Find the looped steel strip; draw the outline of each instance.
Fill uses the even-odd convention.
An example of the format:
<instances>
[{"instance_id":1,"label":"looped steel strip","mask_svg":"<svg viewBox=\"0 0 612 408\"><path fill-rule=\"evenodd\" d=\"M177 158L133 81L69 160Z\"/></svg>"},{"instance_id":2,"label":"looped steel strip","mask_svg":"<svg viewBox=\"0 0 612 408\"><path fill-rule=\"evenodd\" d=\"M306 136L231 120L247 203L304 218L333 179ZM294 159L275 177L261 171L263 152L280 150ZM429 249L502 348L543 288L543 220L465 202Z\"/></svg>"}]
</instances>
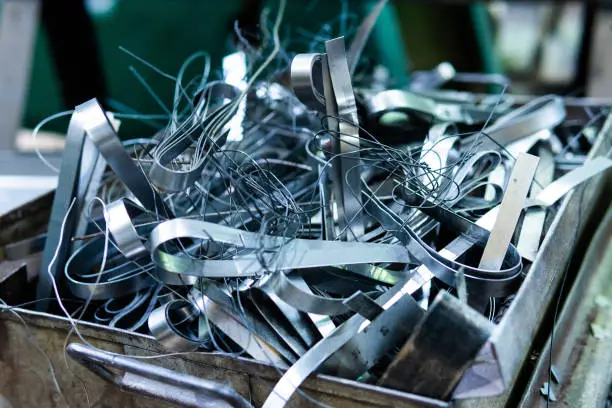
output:
<instances>
[{"instance_id":1,"label":"looped steel strip","mask_svg":"<svg viewBox=\"0 0 612 408\"><path fill-rule=\"evenodd\" d=\"M199 310L189 302L180 298L179 300L173 300L157 308L149 315L148 324L151 333L160 344L168 350L179 352L184 352L195 351L201 342L199 337L193 334L190 336L178 330L174 325L171 320L170 314L173 309L188 309L190 317L180 316L184 319L189 320L195 320L199 314Z\"/></svg>"},{"instance_id":2,"label":"looped steel strip","mask_svg":"<svg viewBox=\"0 0 612 408\"><path fill-rule=\"evenodd\" d=\"M308 54L299 54L294 57L291 64L291 84L294 92L298 99L311 110L319 111L323 110L325 99L323 95L323 85L322 81L323 73L322 54L312 53Z\"/></svg>"},{"instance_id":3,"label":"looped steel strip","mask_svg":"<svg viewBox=\"0 0 612 408\"><path fill-rule=\"evenodd\" d=\"M452 180L453 182L449 184L448 191L445 198L450 201L452 206L462 199L463 193L468 193L476 187L502 164L502 156L496 151L491 150L489 151L480 151L475 153L462 164L457 170ZM477 173L473 170L477 168L481 169ZM457 186L460 186L460 192L459 190Z\"/></svg>"},{"instance_id":4,"label":"looped steel strip","mask_svg":"<svg viewBox=\"0 0 612 408\"><path fill-rule=\"evenodd\" d=\"M135 165L130 157L123 147L119 139L102 108L95 98L76 107L75 110L87 134L113 170L144 207L153 212L161 212L168 216L171 214L155 190L151 188L147 179L140 169Z\"/></svg>"},{"instance_id":5,"label":"looped steel strip","mask_svg":"<svg viewBox=\"0 0 612 408\"><path fill-rule=\"evenodd\" d=\"M486 121L491 114L490 109L486 108L478 109L473 107L469 108L461 104L441 103L424 95L401 90L386 90L377 93L366 100L366 107L369 117L378 120L384 115L390 112L399 111L409 113L414 117L428 123L434 120L438 122L456 122L470 124L480 123Z\"/></svg>"},{"instance_id":6,"label":"looped steel strip","mask_svg":"<svg viewBox=\"0 0 612 408\"><path fill-rule=\"evenodd\" d=\"M211 146L206 147L206 138L210 138L210 142L220 143L221 136L230 130L226 126L230 119L229 115L234 108L232 101L236 99L241 91L237 88L222 81L214 81L207 86L204 96L196 109L197 112L206 108L201 114L208 114L203 120L199 119L200 114L193 114L179 125L177 129L169 129L166 134L153 153L153 164L149 173L152 183L157 187L165 191L172 192L182 191L195 183L200 176L205 164L206 155L199 150L206 149L211 150ZM182 154L192 145L195 145L193 154L200 156L188 165L168 166L171 162ZM221 133L213 134L216 128ZM207 110L212 110L209 114Z\"/></svg>"},{"instance_id":7,"label":"looped steel strip","mask_svg":"<svg viewBox=\"0 0 612 408\"><path fill-rule=\"evenodd\" d=\"M169 272L204 277L245 277L261 275L265 271L279 271L300 268L311 268L323 266L374 263L408 263L412 259L402 246L354 242L322 241L299 239L288 240L283 237L264 235L240 230L202 221L183 219L176 219L161 223L151 233L149 243L154 262L164 270ZM164 243L176 239L187 237L206 240L245 249L260 250L263 244L264 252L242 255L226 260L200 260L167 253L161 248Z\"/></svg>"},{"instance_id":8,"label":"looped steel strip","mask_svg":"<svg viewBox=\"0 0 612 408\"><path fill-rule=\"evenodd\" d=\"M149 316L158 301L158 295L161 290L162 286L158 285L133 294L132 300L126 305L116 309L112 308L113 304L118 301L116 298L112 298L102 304L94 313L94 318L96 322L105 324L111 327L116 327L131 331L136 331L147 322ZM128 326L122 324L123 320L127 320ZM134 316L140 309L140 317ZM143 311L143 306L148 300L148 304ZM123 299L119 302L122 303Z\"/></svg>"},{"instance_id":9,"label":"looped steel strip","mask_svg":"<svg viewBox=\"0 0 612 408\"><path fill-rule=\"evenodd\" d=\"M464 272L468 284L476 285L479 291L500 296L510 294L520 279L520 272L522 268L521 258L515 248L511 246L505 257L505 266L501 271L488 270L473 267L456 261L459 254L451 260L444 256L446 253L442 251L438 253L423 242L419 236L397 215L389 210L387 206L370 190L364 182L364 192L368 198L366 202L366 208L369 213L379 220L382 225L396 236L406 247L409 252L424 265L438 278L447 284L457 286L457 277L459 269ZM470 231L465 228L472 227L473 223L466 222L455 225L460 229L464 229L463 233L457 240L462 240L462 244L470 248L476 244L484 246L485 242L484 237L485 233L481 229L477 230L480 236L469 236Z\"/></svg>"},{"instance_id":10,"label":"looped steel strip","mask_svg":"<svg viewBox=\"0 0 612 408\"><path fill-rule=\"evenodd\" d=\"M434 100L417 94L400 90L388 90L379 92L370 98L366 100L366 108L369 116L376 118L380 118L384 114L395 111L405 111L411 113L417 117L429 122L433 117L438 105Z\"/></svg>"},{"instance_id":11,"label":"looped steel strip","mask_svg":"<svg viewBox=\"0 0 612 408\"><path fill-rule=\"evenodd\" d=\"M110 245L108 249L109 260L115 257L123 258L123 262L118 263L102 272L94 272L102 260L104 244L104 237L99 237L88 242L72 254L65 264L64 272L70 291L79 298L97 300L123 296L153 285L155 281L149 274L153 272L155 265L150 263L141 265L135 261L129 262L119 251L116 247Z\"/></svg>"},{"instance_id":12,"label":"looped steel strip","mask_svg":"<svg viewBox=\"0 0 612 408\"><path fill-rule=\"evenodd\" d=\"M148 252L132 223L132 219L142 210L132 201L126 198L115 201L107 205L108 227L110 233L113 237L120 252L128 259L136 259L140 258Z\"/></svg>"}]
</instances>

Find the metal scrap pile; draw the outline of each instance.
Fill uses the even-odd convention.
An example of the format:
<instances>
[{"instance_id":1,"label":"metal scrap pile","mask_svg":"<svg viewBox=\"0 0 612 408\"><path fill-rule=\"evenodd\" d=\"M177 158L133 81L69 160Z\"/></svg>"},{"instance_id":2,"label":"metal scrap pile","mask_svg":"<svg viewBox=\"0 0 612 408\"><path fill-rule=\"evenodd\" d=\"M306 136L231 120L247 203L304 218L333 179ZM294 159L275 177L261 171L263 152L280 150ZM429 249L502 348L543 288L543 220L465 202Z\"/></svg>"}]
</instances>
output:
<instances>
[{"instance_id":1,"label":"metal scrap pile","mask_svg":"<svg viewBox=\"0 0 612 408\"><path fill-rule=\"evenodd\" d=\"M438 89L454 80L473 79L490 84L499 83L499 76L457 76L448 64L414 75L410 89L390 89L377 77L354 88L352 78L362 46L358 43L347 52L343 37L325 43L325 53L297 54L290 65L291 86L284 85L278 74L262 75L250 62L249 50L229 55L224 62L224 79L210 81L205 74L191 81L177 81L174 109L165 127L147 139L119 140L116 123L94 99L76 107L71 120L39 278L37 297L77 298L87 303L72 317L152 335L170 352L206 351L248 356L287 370L266 401L265 407L282 406L311 373L318 372L380 385L437 399L448 399L474 387L469 381L459 382L479 355L495 356L488 341L533 262L561 198L576 185L611 166L607 158L585 159L605 118L604 111L588 111L581 120L567 120L564 99L546 95L519 106L510 94L499 93L486 96ZM39 310L57 309L55 301L38 302ZM58 303L65 314L75 310L70 302ZM497 374L495 357L486 361ZM492 375L485 383L492 384L500 378Z\"/></svg>"}]
</instances>

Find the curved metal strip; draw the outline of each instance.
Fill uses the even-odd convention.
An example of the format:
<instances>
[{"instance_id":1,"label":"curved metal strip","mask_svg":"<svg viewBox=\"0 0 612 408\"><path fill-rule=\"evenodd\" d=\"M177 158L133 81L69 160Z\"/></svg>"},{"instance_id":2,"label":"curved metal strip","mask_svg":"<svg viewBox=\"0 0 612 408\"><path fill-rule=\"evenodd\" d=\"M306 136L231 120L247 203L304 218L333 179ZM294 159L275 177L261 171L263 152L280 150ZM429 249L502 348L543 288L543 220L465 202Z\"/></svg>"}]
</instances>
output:
<instances>
[{"instance_id":1,"label":"curved metal strip","mask_svg":"<svg viewBox=\"0 0 612 408\"><path fill-rule=\"evenodd\" d=\"M231 118L231 113L235 108L232 102L241 94L239 89L224 82L216 81L208 85L204 95L194 113L175 129L169 128L166 134L153 152L153 164L149 172L149 177L155 186L167 192L175 192L182 191L195 183L201 175L207 155L203 150L210 150L211 146L207 138L221 144L219 139L227 130L227 124ZM187 150L190 146L194 146L193 157L188 159L188 164L169 165ZM202 114L207 116L200 120L198 111L204 109L205 105L207 109Z\"/></svg>"},{"instance_id":2,"label":"curved metal strip","mask_svg":"<svg viewBox=\"0 0 612 408\"><path fill-rule=\"evenodd\" d=\"M470 149L477 143L480 150L498 149L503 146L546 129L551 129L562 123L567 115L562 97L547 95L536 99L518 108L513 110L497 119L493 124L462 141L462 147Z\"/></svg>"},{"instance_id":3,"label":"curved metal strip","mask_svg":"<svg viewBox=\"0 0 612 408\"><path fill-rule=\"evenodd\" d=\"M170 217L171 213L154 189L152 189L146 177L134 163L123 147L118 137L98 101L94 99L77 106L75 110L87 134L104 157L109 165L126 186L144 207L154 212L162 212Z\"/></svg>"},{"instance_id":4,"label":"curved metal strip","mask_svg":"<svg viewBox=\"0 0 612 408\"><path fill-rule=\"evenodd\" d=\"M429 121L433 118L437 108L437 104L434 100L421 95L400 90L386 90L378 93L366 100L366 108L369 116L379 119L385 114L394 111L406 111L411 113L422 119Z\"/></svg>"},{"instance_id":5,"label":"curved metal strip","mask_svg":"<svg viewBox=\"0 0 612 408\"><path fill-rule=\"evenodd\" d=\"M182 274L204 277L246 277L260 275L266 271L277 271L301 268L312 268L321 266L378 263L410 263L411 257L403 246L354 242L324 241L298 239L288 240L283 237L264 235L239 230L202 221L183 219L176 219L161 223L151 233L149 244L154 262L165 271ZM205 240L235 247L254 250L251 254L237 256L227 260L201 260L167 253L162 248L163 244L171 240L188 237Z\"/></svg>"},{"instance_id":6,"label":"curved metal strip","mask_svg":"<svg viewBox=\"0 0 612 408\"><path fill-rule=\"evenodd\" d=\"M472 190L475 186L480 184L482 180L486 179L496 168L502 164L502 158L498 151L490 150L488 151L480 151L475 153L468 158L460 165L452 179L452 182L448 184L447 191L444 198L448 206L452 206L461 200L464 194L461 192L467 192ZM478 168L480 171L473 171Z\"/></svg>"},{"instance_id":7,"label":"curved metal strip","mask_svg":"<svg viewBox=\"0 0 612 408\"><path fill-rule=\"evenodd\" d=\"M106 323L110 327L116 327L130 331L135 331L141 328L147 321L150 314L154 309L158 301L158 295L162 288L159 284L158 286L149 288L135 294L133 300L127 305L116 310L109 311L109 305L117 299L114 298L104 303L104 310L110 314ZM147 306L143 307L147 301Z\"/></svg>"},{"instance_id":8,"label":"curved metal strip","mask_svg":"<svg viewBox=\"0 0 612 408\"><path fill-rule=\"evenodd\" d=\"M364 192L369 199L366 202L367 211L379 221L383 226L391 232L406 246L407 250L438 278L450 286L457 286L458 271L462 271L468 283L474 278L476 284L481 284L483 280L487 282L486 289L492 291L498 296L511 294L520 277L522 266L521 258L515 248L511 246L506 255L503 269L499 271L480 269L455 261L459 256L475 245L484 246L486 242L483 238L488 234L481 229L475 230L479 236L469 236L469 229L455 240L461 242L461 247L468 247L455 256L444 256L452 251L436 251L423 242L419 236L412 231L399 216L389 210L386 205L364 184ZM474 224L462 222L457 228L467 228Z\"/></svg>"},{"instance_id":9,"label":"curved metal strip","mask_svg":"<svg viewBox=\"0 0 612 408\"><path fill-rule=\"evenodd\" d=\"M193 334L189 335L178 330L172 322L170 314L174 309L188 309L190 317L194 321L199 315L199 309L186 300L178 299L180 300L173 300L157 308L149 315L148 324L151 333L155 338L165 349L176 352L187 352L197 350L201 341L199 337ZM178 315L185 319L180 312Z\"/></svg>"},{"instance_id":10,"label":"curved metal strip","mask_svg":"<svg viewBox=\"0 0 612 408\"><path fill-rule=\"evenodd\" d=\"M156 265L141 260L142 264L135 261L130 261L123 256L116 247L110 245L108 249L109 260L119 256L119 261L101 273L95 270L101 264L105 237L97 237L88 242L72 254L65 265L64 272L69 289L78 298L98 300L124 296L155 284L155 280L150 276Z\"/></svg>"},{"instance_id":11,"label":"curved metal strip","mask_svg":"<svg viewBox=\"0 0 612 408\"><path fill-rule=\"evenodd\" d=\"M114 239L118 249L127 259L137 259L148 253L132 222L132 218L142 211L134 202L126 198L114 201L107 205L108 229Z\"/></svg>"},{"instance_id":12,"label":"curved metal strip","mask_svg":"<svg viewBox=\"0 0 612 408\"><path fill-rule=\"evenodd\" d=\"M298 99L311 110L322 111L325 103L325 99L323 95L322 73L323 67L322 62L323 54L313 53L307 54L297 54L293 59L291 65L291 85L294 92Z\"/></svg>"},{"instance_id":13,"label":"curved metal strip","mask_svg":"<svg viewBox=\"0 0 612 408\"><path fill-rule=\"evenodd\" d=\"M489 107L476 108L470 105L458 103L440 103L425 95L396 89L380 91L366 100L366 109L368 116L374 120L379 121L383 115L392 112L405 112L427 123L434 121L441 122L453 122L470 124L483 123L491 116L498 116L497 110L493 111Z\"/></svg>"},{"instance_id":14,"label":"curved metal strip","mask_svg":"<svg viewBox=\"0 0 612 408\"><path fill-rule=\"evenodd\" d=\"M262 290L270 290L277 296L286 303L301 311L311 313L332 316L343 314L353 310L343 302L347 299L331 298L320 296L310 293L304 292L297 286L282 272L278 272L269 275L257 282L257 286L262 288Z\"/></svg>"}]
</instances>

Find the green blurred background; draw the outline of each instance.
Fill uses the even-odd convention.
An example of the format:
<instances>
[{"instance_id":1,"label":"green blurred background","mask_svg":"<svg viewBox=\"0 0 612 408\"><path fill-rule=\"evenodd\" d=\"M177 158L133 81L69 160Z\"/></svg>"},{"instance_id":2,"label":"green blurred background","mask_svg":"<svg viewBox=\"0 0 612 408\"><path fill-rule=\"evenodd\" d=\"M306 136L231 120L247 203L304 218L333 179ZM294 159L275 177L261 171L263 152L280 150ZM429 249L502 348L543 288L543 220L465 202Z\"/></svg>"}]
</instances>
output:
<instances>
[{"instance_id":1,"label":"green blurred background","mask_svg":"<svg viewBox=\"0 0 612 408\"><path fill-rule=\"evenodd\" d=\"M147 91L128 70L132 64L162 100L171 105L174 84L118 49L122 46L168 73L175 75L185 58L196 51L205 50L212 56L214 75L218 75L222 56L232 51L231 39L233 23L251 0L84 0L94 24L109 96L112 100L141 113L164 113ZM367 48L366 56L388 67L397 85L404 85L409 71L430 69L442 61L450 61L458 71L512 72L511 60L507 55L499 56L500 28L509 21L508 14L499 14L496 22L494 8L505 2L487 3L453 4L403 1L390 1L377 24ZM290 50L306 52L316 32L329 36L339 35L343 24L337 16L348 15L347 25L356 26L376 1L372 0L288 0L281 35ZM45 31L41 25L38 31L26 109L22 122L24 127L31 128L49 115L71 107L63 107L58 81L50 55ZM122 125L122 137L135 137L148 130L141 124L130 121ZM60 119L49 124L45 129L64 132L67 122ZM263 1L270 10L268 20L274 20L278 0ZM539 20L533 20L527 28L536 26L535 42L545 34L538 28ZM531 11L527 10L528 15L550 14L545 5ZM509 31L521 32L521 16ZM525 90L538 94L538 88L529 83ZM528 72L523 74L527 83L536 77ZM565 40L566 49L576 48ZM579 39L580 30L570 30ZM517 40L528 47L526 39ZM558 7L553 2L548 8ZM576 23L580 29L579 16Z\"/></svg>"},{"instance_id":2,"label":"green blurred background","mask_svg":"<svg viewBox=\"0 0 612 408\"><path fill-rule=\"evenodd\" d=\"M230 38L232 22L245 6L246 0L207 1L203 0L88 0L86 4L94 22L100 49L101 58L110 98L141 113L163 113L155 101L128 70L132 64L162 100L170 104L174 84L146 67L119 49L121 45L167 73L175 74L186 57L196 51L205 50L211 55L214 68L219 69L221 58L231 50ZM408 4L398 2L386 10L368 47L368 53L396 71L406 70L409 65L403 49L405 44L417 58L413 62L417 69L429 69L446 57L450 57L458 67L477 69L480 64L465 64L457 51L459 44L454 44L449 17L456 18L456 13L442 13L437 9L421 4ZM349 1L329 0L311 1L289 0L281 33L284 39L292 39L288 45L296 49L308 46L312 36L323 29L323 33L338 35L342 24L337 17L344 11L350 12L347 24L355 25L376 1ZM40 27L36 43L29 95L23 121L25 127L31 128L50 114L66 109L62 104L60 91L49 51L45 30ZM49 124L47 130L64 131L66 122L60 119ZM271 8L268 19L273 20L277 1L269 1L265 4ZM122 132L136 131L136 125L127 123ZM467 7L458 8L468 17ZM326 23L330 29L325 33Z\"/></svg>"}]
</instances>

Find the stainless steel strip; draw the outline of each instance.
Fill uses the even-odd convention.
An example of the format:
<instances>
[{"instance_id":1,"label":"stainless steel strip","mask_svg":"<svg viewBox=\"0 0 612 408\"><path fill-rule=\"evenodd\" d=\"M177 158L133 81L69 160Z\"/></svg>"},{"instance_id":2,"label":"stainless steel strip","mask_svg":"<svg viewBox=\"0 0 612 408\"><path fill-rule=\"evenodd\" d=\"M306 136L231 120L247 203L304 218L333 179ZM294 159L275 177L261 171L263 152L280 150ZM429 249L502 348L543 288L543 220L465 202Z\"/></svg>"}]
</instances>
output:
<instances>
[{"instance_id":1,"label":"stainless steel strip","mask_svg":"<svg viewBox=\"0 0 612 408\"><path fill-rule=\"evenodd\" d=\"M75 112L87 133L109 165L127 187L144 207L155 213L160 213L165 216L171 216L170 210L166 206L155 190L150 186L149 182L143 173L134 163L125 150L102 108L95 98L76 107Z\"/></svg>"},{"instance_id":2,"label":"stainless steel strip","mask_svg":"<svg viewBox=\"0 0 612 408\"><path fill-rule=\"evenodd\" d=\"M283 237L266 236L206 222L186 219L176 219L161 223L152 231L148 244L157 265L167 272L204 277L246 277L260 275L266 271L276 271L334 265L394 262L401 263L409 263L411 258L406 249L399 245L376 244L353 242L327 241L297 239L289 240ZM237 247L256 250L264 249L264 253L237 256L227 260L198 260L165 252L160 248L164 243L176 239L189 237Z\"/></svg>"},{"instance_id":3,"label":"stainless steel strip","mask_svg":"<svg viewBox=\"0 0 612 408\"><path fill-rule=\"evenodd\" d=\"M71 293L80 298L98 300L124 296L155 284L154 276L155 270L155 265L145 258L134 261L130 261L122 255L115 246L109 243L108 254L110 259L120 256L124 258L123 262L119 262L117 266L113 266L104 271L96 271L102 260L105 237L99 237L93 239L82 246L69 257L64 266L64 276Z\"/></svg>"},{"instance_id":4,"label":"stainless steel strip","mask_svg":"<svg viewBox=\"0 0 612 408\"><path fill-rule=\"evenodd\" d=\"M142 211L137 205L127 198L114 201L107 205L108 229L110 233L113 237L120 252L128 259L136 259L140 258L148 252L136 230L132 222L132 216L128 213L128 205L132 211Z\"/></svg>"},{"instance_id":5,"label":"stainless steel strip","mask_svg":"<svg viewBox=\"0 0 612 408\"><path fill-rule=\"evenodd\" d=\"M201 340L200 335L190 337L185 334L180 332L174 327L169 315L172 308L190 308L196 319L199 312L190 302L180 299L178 300L173 300L157 308L149 315L148 322L148 326L152 334L161 345L168 350L175 352L187 352L197 350Z\"/></svg>"},{"instance_id":6,"label":"stainless steel strip","mask_svg":"<svg viewBox=\"0 0 612 408\"><path fill-rule=\"evenodd\" d=\"M298 54L293 58L291 65L291 83L293 91L299 100L311 110L322 111L325 104L323 85L323 67L322 63L323 55L316 53Z\"/></svg>"},{"instance_id":7,"label":"stainless steel strip","mask_svg":"<svg viewBox=\"0 0 612 408\"><path fill-rule=\"evenodd\" d=\"M537 254L542 234L547 213L546 208L527 208L523 220L522 226L516 246L519 253L523 258L533 262ZM539 192L553 181L555 169L554 158L553 154L549 147L545 145L541 145L538 150L538 155L540 158L540 163L536 172L533 184L531 188L530 197L535 198Z\"/></svg>"},{"instance_id":8,"label":"stainless steel strip","mask_svg":"<svg viewBox=\"0 0 612 408\"><path fill-rule=\"evenodd\" d=\"M522 202L524 203L532 183L539 160L537 156L521 153L518 157L510 177L509 184L499 208L499 214L494 225L484 250L479 264L479 268L492 270L496 270L501 267L517 223L523 208Z\"/></svg>"},{"instance_id":9,"label":"stainless steel strip","mask_svg":"<svg viewBox=\"0 0 612 408\"><path fill-rule=\"evenodd\" d=\"M341 196L338 205L339 217L344 218L344 226L347 230L342 232L342 236L346 236L349 240L354 240L363 235L365 226L363 218L360 188L360 159L359 150L360 146L357 107L354 94L346 55L344 37L326 41L327 60L330 78L333 90L333 95L338 116L337 123L338 135L332 135L334 162L333 168L336 173L336 182L341 184ZM329 99L326 94L326 104Z\"/></svg>"}]
</instances>

